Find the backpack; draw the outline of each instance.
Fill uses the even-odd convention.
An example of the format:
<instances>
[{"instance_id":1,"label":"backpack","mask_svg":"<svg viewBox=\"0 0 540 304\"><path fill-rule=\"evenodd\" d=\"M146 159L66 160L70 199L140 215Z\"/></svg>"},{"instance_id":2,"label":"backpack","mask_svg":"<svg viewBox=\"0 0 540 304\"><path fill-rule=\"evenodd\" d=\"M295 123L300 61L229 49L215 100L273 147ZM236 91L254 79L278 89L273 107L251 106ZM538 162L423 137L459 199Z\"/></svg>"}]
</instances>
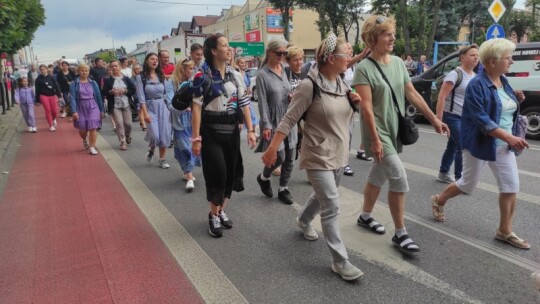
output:
<instances>
[{"instance_id":1,"label":"backpack","mask_svg":"<svg viewBox=\"0 0 540 304\"><path fill-rule=\"evenodd\" d=\"M218 95L215 95L213 89L212 89L215 84L224 84L229 81L232 81L238 91L238 84L235 77L232 74L233 72L226 73L225 79L217 81L213 79L210 69L206 68L207 69L200 69L203 73L203 80L200 85L196 86L194 85L192 80L186 81L180 84L172 100L172 106L177 110L182 111L190 107L192 103L193 93L196 90L202 90L203 102L202 110Z\"/></svg>"},{"instance_id":2,"label":"backpack","mask_svg":"<svg viewBox=\"0 0 540 304\"><path fill-rule=\"evenodd\" d=\"M457 79L451 92L451 97L450 112L453 112L455 93L456 89L459 87L462 82L463 78L463 72L461 69L457 68L453 70L457 73ZM436 81L436 88L437 88L435 92L432 96L432 103L436 105L438 101L438 97L442 86L444 82L445 74L438 79Z\"/></svg>"}]
</instances>

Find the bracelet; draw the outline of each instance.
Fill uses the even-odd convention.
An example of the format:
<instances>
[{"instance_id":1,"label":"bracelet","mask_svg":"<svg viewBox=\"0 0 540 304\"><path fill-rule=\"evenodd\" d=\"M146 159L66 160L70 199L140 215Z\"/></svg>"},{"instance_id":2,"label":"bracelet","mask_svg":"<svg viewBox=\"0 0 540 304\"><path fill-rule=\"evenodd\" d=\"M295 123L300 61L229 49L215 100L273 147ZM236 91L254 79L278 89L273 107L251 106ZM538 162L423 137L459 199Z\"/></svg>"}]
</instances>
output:
<instances>
[{"instance_id":1,"label":"bracelet","mask_svg":"<svg viewBox=\"0 0 540 304\"><path fill-rule=\"evenodd\" d=\"M252 130L248 130L247 133L255 133L255 131L253 128Z\"/></svg>"},{"instance_id":2,"label":"bracelet","mask_svg":"<svg viewBox=\"0 0 540 304\"><path fill-rule=\"evenodd\" d=\"M203 137L199 136L195 138L191 138L191 142L193 143L198 142L202 142L202 138Z\"/></svg>"}]
</instances>

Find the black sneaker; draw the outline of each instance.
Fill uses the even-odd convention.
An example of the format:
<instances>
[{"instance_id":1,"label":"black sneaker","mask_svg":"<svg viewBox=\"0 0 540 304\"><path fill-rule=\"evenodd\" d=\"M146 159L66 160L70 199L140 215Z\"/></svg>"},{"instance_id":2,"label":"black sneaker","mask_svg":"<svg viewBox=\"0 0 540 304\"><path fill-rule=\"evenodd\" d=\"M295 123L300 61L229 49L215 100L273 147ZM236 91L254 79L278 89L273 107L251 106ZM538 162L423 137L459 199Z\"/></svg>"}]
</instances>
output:
<instances>
[{"instance_id":1,"label":"black sneaker","mask_svg":"<svg viewBox=\"0 0 540 304\"><path fill-rule=\"evenodd\" d=\"M289 190L287 189L285 189L281 191L278 191L278 197L280 201L286 204L290 205L294 203L293 198Z\"/></svg>"},{"instance_id":2,"label":"black sneaker","mask_svg":"<svg viewBox=\"0 0 540 304\"><path fill-rule=\"evenodd\" d=\"M224 229L229 229L233 228L233 222L227 217L226 213L222 210L221 210L218 216L219 216L220 221L221 225Z\"/></svg>"},{"instance_id":3,"label":"black sneaker","mask_svg":"<svg viewBox=\"0 0 540 304\"><path fill-rule=\"evenodd\" d=\"M236 178L233 184L232 189L233 191L237 192L241 192L245 190L244 184L243 177L240 177Z\"/></svg>"},{"instance_id":4,"label":"black sneaker","mask_svg":"<svg viewBox=\"0 0 540 304\"><path fill-rule=\"evenodd\" d=\"M262 193L266 195L268 197L273 197L273 193L270 180L264 181L262 180L260 175L258 175L257 178L257 182L259 183Z\"/></svg>"},{"instance_id":5,"label":"black sneaker","mask_svg":"<svg viewBox=\"0 0 540 304\"><path fill-rule=\"evenodd\" d=\"M223 233L222 234L222 229L220 217L217 215L212 215L210 212L209 214L209 232L211 236L218 238L222 237Z\"/></svg>"}]
</instances>

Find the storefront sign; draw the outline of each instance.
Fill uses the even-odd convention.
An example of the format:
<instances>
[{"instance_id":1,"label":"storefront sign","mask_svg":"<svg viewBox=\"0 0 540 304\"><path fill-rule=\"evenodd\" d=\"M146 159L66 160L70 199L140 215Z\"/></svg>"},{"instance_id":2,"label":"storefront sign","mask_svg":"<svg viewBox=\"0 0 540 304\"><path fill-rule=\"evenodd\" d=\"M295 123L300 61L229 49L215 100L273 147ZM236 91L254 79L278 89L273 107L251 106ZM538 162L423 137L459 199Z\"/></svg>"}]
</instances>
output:
<instances>
[{"instance_id":1,"label":"storefront sign","mask_svg":"<svg viewBox=\"0 0 540 304\"><path fill-rule=\"evenodd\" d=\"M282 33L284 32L283 25L283 20L281 12L281 10L270 8L266 8L267 28L267 32L270 33ZM292 22L289 26L289 31L293 32L292 31ZM289 15L292 16L293 14L293 10L289 10Z\"/></svg>"},{"instance_id":2,"label":"storefront sign","mask_svg":"<svg viewBox=\"0 0 540 304\"><path fill-rule=\"evenodd\" d=\"M228 39L232 41L241 40L242 38L242 34L240 33L232 33L231 35L230 33L230 39Z\"/></svg>"},{"instance_id":3,"label":"storefront sign","mask_svg":"<svg viewBox=\"0 0 540 304\"><path fill-rule=\"evenodd\" d=\"M261 32L259 30L255 31L249 32L245 34L245 41L248 42L260 42L261 40Z\"/></svg>"},{"instance_id":4,"label":"storefront sign","mask_svg":"<svg viewBox=\"0 0 540 304\"><path fill-rule=\"evenodd\" d=\"M245 16L245 30L247 31L251 31L255 29L259 29L259 16L257 13L253 13Z\"/></svg>"}]
</instances>

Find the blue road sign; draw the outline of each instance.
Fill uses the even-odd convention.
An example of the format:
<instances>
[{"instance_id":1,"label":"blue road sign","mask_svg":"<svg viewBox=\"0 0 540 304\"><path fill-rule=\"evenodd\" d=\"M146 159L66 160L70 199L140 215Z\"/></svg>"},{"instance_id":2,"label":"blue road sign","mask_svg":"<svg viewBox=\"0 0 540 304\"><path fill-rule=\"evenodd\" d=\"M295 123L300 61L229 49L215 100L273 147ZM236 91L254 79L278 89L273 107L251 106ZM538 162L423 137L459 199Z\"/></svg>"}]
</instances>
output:
<instances>
[{"instance_id":1,"label":"blue road sign","mask_svg":"<svg viewBox=\"0 0 540 304\"><path fill-rule=\"evenodd\" d=\"M500 24L492 24L488 29L486 33L486 39L488 40L496 38L505 38L505 32L503 28Z\"/></svg>"}]
</instances>

